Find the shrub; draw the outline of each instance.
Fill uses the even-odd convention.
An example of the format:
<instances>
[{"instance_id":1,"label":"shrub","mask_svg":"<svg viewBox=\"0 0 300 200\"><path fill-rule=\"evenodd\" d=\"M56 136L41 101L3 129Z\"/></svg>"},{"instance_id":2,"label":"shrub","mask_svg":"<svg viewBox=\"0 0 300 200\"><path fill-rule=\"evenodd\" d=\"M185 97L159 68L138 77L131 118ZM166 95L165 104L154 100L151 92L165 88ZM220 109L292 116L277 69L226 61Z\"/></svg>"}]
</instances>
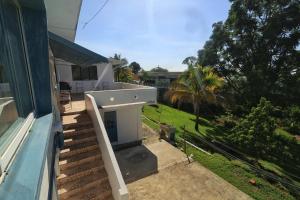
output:
<instances>
[{"instance_id":1,"label":"shrub","mask_svg":"<svg viewBox=\"0 0 300 200\"><path fill-rule=\"evenodd\" d=\"M289 132L295 134L300 134L300 107L298 106L292 106L288 108L285 113L285 118L283 123L286 128L285 129Z\"/></svg>"}]
</instances>

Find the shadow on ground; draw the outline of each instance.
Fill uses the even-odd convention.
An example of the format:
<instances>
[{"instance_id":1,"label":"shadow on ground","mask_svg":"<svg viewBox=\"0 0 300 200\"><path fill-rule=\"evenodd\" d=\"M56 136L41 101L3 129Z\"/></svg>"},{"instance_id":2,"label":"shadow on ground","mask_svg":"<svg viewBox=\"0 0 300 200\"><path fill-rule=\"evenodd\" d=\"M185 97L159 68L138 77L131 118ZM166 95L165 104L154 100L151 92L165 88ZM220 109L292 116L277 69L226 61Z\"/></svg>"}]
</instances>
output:
<instances>
[{"instance_id":1,"label":"shadow on ground","mask_svg":"<svg viewBox=\"0 0 300 200\"><path fill-rule=\"evenodd\" d=\"M135 147L118 151L115 152L116 157L122 174L124 179L125 183L129 183L143 178L158 172L158 160L156 156L146 147L144 145L140 145Z\"/></svg>"}]
</instances>

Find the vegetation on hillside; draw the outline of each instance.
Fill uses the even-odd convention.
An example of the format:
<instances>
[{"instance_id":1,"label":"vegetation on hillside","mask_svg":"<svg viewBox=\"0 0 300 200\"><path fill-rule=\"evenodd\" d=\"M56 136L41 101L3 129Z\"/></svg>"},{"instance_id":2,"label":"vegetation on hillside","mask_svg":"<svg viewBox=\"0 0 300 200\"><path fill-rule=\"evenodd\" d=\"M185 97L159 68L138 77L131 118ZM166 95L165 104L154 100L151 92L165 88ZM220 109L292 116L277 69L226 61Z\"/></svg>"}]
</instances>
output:
<instances>
[{"instance_id":1,"label":"vegetation on hillside","mask_svg":"<svg viewBox=\"0 0 300 200\"><path fill-rule=\"evenodd\" d=\"M172 103L190 102L193 106L196 117L195 129L198 131L199 129L200 104L204 102L215 103L217 100L217 90L222 87L223 83L223 79L218 76L211 67L203 67L199 65L194 65L190 64L188 69L183 75L178 78L178 80L173 82L169 90L166 94L171 100Z\"/></svg>"},{"instance_id":2,"label":"vegetation on hillside","mask_svg":"<svg viewBox=\"0 0 300 200\"><path fill-rule=\"evenodd\" d=\"M176 140L179 147L183 146L181 138L186 137L190 141L198 146L211 153L210 155L198 150L191 146L188 146L188 154L194 154L193 158L198 162L223 178L241 190L254 198L263 200L268 199L280 200L283 199L295 199L299 198L293 188L288 188L271 179L269 179L261 175L244 163L237 159L234 159L223 154L208 146L199 139L203 138L210 141L221 141L221 143L226 143L226 138L229 133L216 127L213 123L206 119L201 117L201 124L199 128L199 132L195 131L194 127L195 123L195 115L164 105L160 104L156 107L152 106L145 106L143 114L148 118L142 121L152 128L158 131L159 127L156 123L165 123L176 127ZM255 166L260 169L266 170L284 178L284 180L290 180L290 183L300 186L299 180L293 178L286 169L272 163L259 159L259 165ZM249 183L250 178L256 180L256 186ZM252 157L249 156L245 158L251 161ZM275 133L281 135L280 131ZM186 131L183 131L183 126ZM298 150L300 146L298 143Z\"/></svg>"}]
</instances>

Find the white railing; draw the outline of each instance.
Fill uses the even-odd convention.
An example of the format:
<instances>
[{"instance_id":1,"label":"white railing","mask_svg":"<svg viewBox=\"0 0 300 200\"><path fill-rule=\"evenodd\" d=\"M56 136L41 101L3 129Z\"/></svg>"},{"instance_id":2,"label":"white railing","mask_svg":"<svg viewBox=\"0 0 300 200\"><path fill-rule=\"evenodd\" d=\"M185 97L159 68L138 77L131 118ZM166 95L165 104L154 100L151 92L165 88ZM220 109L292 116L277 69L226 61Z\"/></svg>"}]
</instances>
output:
<instances>
[{"instance_id":1,"label":"white railing","mask_svg":"<svg viewBox=\"0 0 300 200\"><path fill-rule=\"evenodd\" d=\"M92 120L94 128L96 133L104 164L112 190L112 193L115 200L129 200L128 191L123 178L116 159L110 142L100 114L97 105L93 96L86 94L85 97L86 108L88 113Z\"/></svg>"},{"instance_id":2,"label":"white railing","mask_svg":"<svg viewBox=\"0 0 300 200\"><path fill-rule=\"evenodd\" d=\"M152 87L143 86L139 85L122 83L114 83L114 88L111 88L107 90L91 91L87 91L86 94L91 94L95 99L97 105L100 106L106 106L124 104L133 103L144 102L148 104L156 104L157 102L157 89Z\"/></svg>"}]
</instances>

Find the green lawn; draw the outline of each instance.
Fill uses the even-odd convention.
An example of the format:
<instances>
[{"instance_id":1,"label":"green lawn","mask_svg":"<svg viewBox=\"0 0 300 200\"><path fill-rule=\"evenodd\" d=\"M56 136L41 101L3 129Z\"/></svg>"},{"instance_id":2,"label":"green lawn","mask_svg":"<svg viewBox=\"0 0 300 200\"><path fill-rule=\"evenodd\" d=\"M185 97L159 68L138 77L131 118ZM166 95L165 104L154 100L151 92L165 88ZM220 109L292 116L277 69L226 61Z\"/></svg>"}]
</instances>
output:
<instances>
[{"instance_id":1,"label":"green lawn","mask_svg":"<svg viewBox=\"0 0 300 200\"><path fill-rule=\"evenodd\" d=\"M244 192L256 199L266 200L267 199L281 199L296 199L291 195L282 187L273 185L264 179L257 177L255 173L246 165L239 161L235 160L230 160L223 156L217 153L210 155L197 150L190 146L187 149L189 154L193 154L195 160L232 184ZM168 124L176 127L176 134L177 138L182 135L182 127L185 126L186 130L193 134L197 134L199 135L213 137L219 140L222 140L224 133L220 130L215 128L208 120L201 118L200 133L197 133L194 128L194 123L195 116L191 114L160 104L158 108L150 106L144 106L144 116L152 120L144 119L142 121L152 128L156 130L159 128L154 121ZM253 177L257 182L257 186L253 186L247 182ZM267 166L267 162L263 161L262 162ZM271 166L275 168L276 164Z\"/></svg>"}]
</instances>

